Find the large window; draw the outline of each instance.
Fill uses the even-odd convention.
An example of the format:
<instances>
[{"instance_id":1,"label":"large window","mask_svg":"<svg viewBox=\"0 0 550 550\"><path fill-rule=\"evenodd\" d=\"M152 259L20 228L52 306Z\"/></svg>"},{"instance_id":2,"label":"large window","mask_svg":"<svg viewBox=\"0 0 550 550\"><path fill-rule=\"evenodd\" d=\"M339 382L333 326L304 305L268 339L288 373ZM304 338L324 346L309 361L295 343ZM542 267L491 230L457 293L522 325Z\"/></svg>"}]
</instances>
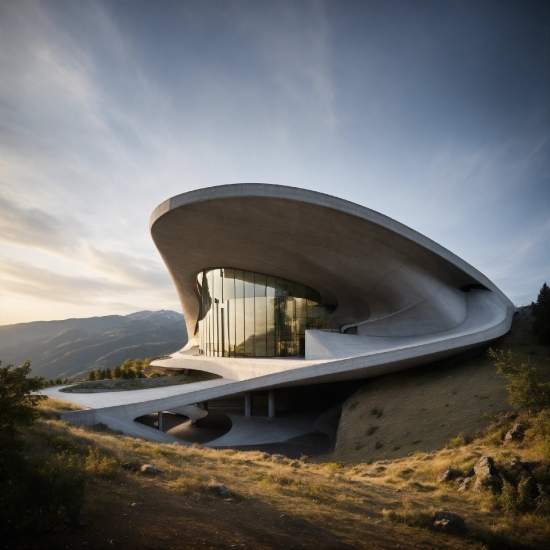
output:
<instances>
[{"instance_id":1,"label":"large window","mask_svg":"<svg viewBox=\"0 0 550 550\"><path fill-rule=\"evenodd\" d=\"M210 356L227 357L271 357L305 355L305 329L330 329L330 314L335 310L334 306L320 304L320 294L313 289L297 283L263 274L229 268L221 268L202 271L197 278L201 304L199 320L200 353Z\"/></svg>"}]
</instances>

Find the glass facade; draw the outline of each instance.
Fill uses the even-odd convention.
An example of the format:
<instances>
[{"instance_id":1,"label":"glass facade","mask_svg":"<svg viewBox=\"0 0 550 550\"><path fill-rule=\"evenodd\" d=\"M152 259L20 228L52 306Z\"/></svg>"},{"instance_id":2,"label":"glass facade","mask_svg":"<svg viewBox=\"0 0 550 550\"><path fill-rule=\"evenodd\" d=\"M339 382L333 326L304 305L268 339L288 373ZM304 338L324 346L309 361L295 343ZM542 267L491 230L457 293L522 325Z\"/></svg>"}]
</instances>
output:
<instances>
[{"instance_id":1,"label":"glass facade","mask_svg":"<svg viewBox=\"0 0 550 550\"><path fill-rule=\"evenodd\" d=\"M202 271L197 278L200 301L199 329L200 353L208 356L227 357L276 357L305 355L305 329L330 329L330 315L336 306L321 305L319 292L306 286L272 276L231 268L220 268Z\"/></svg>"}]
</instances>

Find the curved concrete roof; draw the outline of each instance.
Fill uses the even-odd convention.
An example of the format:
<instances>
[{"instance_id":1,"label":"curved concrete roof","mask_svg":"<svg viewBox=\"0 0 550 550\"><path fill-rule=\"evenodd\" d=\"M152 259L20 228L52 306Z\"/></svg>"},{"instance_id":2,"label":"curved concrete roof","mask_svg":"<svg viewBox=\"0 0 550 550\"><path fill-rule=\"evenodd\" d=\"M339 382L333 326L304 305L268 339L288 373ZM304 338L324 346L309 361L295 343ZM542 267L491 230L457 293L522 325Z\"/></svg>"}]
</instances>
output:
<instances>
[{"instance_id":1,"label":"curved concrete roof","mask_svg":"<svg viewBox=\"0 0 550 550\"><path fill-rule=\"evenodd\" d=\"M389 217L359 205L321 193L291 187L252 183L205 188L178 195L160 204L151 215L150 224L152 237L173 278L187 323L188 334L193 335L199 311L196 275L205 268L233 267L281 277L312 287L319 291L324 302L339 305L332 317L333 329L356 325L358 334L406 336L443 331L458 326L466 316L466 298L458 289L470 285L481 285L495 293L508 305L512 305L503 293L479 271L440 245Z\"/></svg>"}]
</instances>

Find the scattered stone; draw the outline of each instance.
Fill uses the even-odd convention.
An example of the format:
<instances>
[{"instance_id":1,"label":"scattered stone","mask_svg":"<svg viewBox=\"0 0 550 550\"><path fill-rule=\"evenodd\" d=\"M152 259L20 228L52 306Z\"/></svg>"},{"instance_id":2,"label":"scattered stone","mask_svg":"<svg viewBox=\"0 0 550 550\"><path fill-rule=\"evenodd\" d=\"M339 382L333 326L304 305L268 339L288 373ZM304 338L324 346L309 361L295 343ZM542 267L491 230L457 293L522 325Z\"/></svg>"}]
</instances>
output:
<instances>
[{"instance_id":1,"label":"scattered stone","mask_svg":"<svg viewBox=\"0 0 550 550\"><path fill-rule=\"evenodd\" d=\"M80 527L84 527L87 525L88 521L88 515L86 511L82 510L80 510L80 511L77 518L77 526Z\"/></svg>"},{"instance_id":2,"label":"scattered stone","mask_svg":"<svg viewBox=\"0 0 550 550\"><path fill-rule=\"evenodd\" d=\"M140 464L135 462L127 462L123 464L122 463L122 468L126 470L131 472L135 472L139 470L140 468Z\"/></svg>"},{"instance_id":3,"label":"scattered stone","mask_svg":"<svg viewBox=\"0 0 550 550\"><path fill-rule=\"evenodd\" d=\"M482 456L479 460L474 466L474 471L477 476L488 476L496 474L496 471L494 465L494 461L492 457L486 456Z\"/></svg>"},{"instance_id":4,"label":"scattered stone","mask_svg":"<svg viewBox=\"0 0 550 550\"><path fill-rule=\"evenodd\" d=\"M504 443L515 442L520 442L524 439L525 431L525 426L517 422L506 434L504 438Z\"/></svg>"},{"instance_id":5,"label":"scattered stone","mask_svg":"<svg viewBox=\"0 0 550 550\"><path fill-rule=\"evenodd\" d=\"M260 454L260 459L265 460L269 459L271 455L269 453L265 452L264 452Z\"/></svg>"},{"instance_id":6,"label":"scattered stone","mask_svg":"<svg viewBox=\"0 0 550 550\"><path fill-rule=\"evenodd\" d=\"M135 502L130 505L130 506L134 508L140 509L144 507L144 504L140 502Z\"/></svg>"},{"instance_id":7,"label":"scattered stone","mask_svg":"<svg viewBox=\"0 0 550 550\"><path fill-rule=\"evenodd\" d=\"M467 490L469 486L473 479L473 476L470 476L466 477L461 477L457 478L458 484L459 484L458 489L458 491L463 491Z\"/></svg>"},{"instance_id":8,"label":"scattered stone","mask_svg":"<svg viewBox=\"0 0 550 550\"><path fill-rule=\"evenodd\" d=\"M274 454L271 456L271 460L276 463L281 463L284 459L285 457L282 455L278 454Z\"/></svg>"},{"instance_id":9,"label":"scattered stone","mask_svg":"<svg viewBox=\"0 0 550 550\"><path fill-rule=\"evenodd\" d=\"M460 516L454 513L446 511L440 511L435 513L434 518L434 528L447 532L466 532L466 525L464 519Z\"/></svg>"},{"instance_id":10,"label":"scattered stone","mask_svg":"<svg viewBox=\"0 0 550 550\"><path fill-rule=\"evenodd\" d=\"M223 497L224 498L230 498L232 495L231 491L224 485L220 484L218 485L209 485L209 490L210 490L219 496Z\"/></svg>"},{"instance_id":11,"label":"scattered stone","mask_svg":"<svg viewBox=\"0 0 550 550\"><path fill-rule=\"evenodd\" d=\"M442 475L440 479L440 482L442 482L446 483L451 481L455 478L454 473L450 468L447 468Z\"/></svg>"},{"instance_id":12,"label":"scattered stone","mask_svg":"<svg viewBox=\"0 0 550 550\"><path fill-rule=\"evenodd\" d=\"M420 459L424 461L433 459L436 456L432 453L429 453L425 455Z\"/></svg>"},{"instance_id":13,"label":"scattered stone","mask_svg":"<svg viewBox=\"0 0 550 550\"><path fill-rule=\"evenodd\" d=\"M500 490L502 486L502 482L494 466L494 462L492 457L485 456L480 458L474 467L474 471L476 476L476 480L473 489L481 491L488 489L494 492L496 492Z\"/></svg>"},{"instance_id":14,"label":"scattered stone","mask_svg":"<svg viewBox=\"0 0 550 550\"><path fill-rule=\"evenodd\" d=\"M140 471L143 474L148 474L155 475L164 473L164 471L158 468L157 468L151 464L143 464L145 465L141 466Z\"/></svg>"}]
</instances>

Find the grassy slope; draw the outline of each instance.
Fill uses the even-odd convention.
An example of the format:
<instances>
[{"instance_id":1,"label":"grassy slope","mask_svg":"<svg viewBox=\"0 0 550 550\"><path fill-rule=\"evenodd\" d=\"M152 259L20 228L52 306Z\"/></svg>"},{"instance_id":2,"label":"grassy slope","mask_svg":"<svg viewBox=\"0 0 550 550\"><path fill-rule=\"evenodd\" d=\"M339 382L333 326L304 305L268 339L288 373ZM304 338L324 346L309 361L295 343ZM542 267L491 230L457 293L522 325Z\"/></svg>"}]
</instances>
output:
<instances>
[{"instance_id":1,"label":"grassy slope","mask_svg":"<svg viewBox=\"0 0 550 550\"><path fill-rule=\"evenodd\" d=\"M74 427L58 420L58 411L68 405L51 399L41 405L42 416L27 436L31 452L48 454L65 450L80 455L83 465L92 446L112 462L87 461L90 472L85 509L90 517L85 527L33 536L18 542L15 547L38 548L62 547L77 548L361 548L370 549L547 548L550 532L549 520L541 516L504 516L491 495L457 491L456 484L438 482L447 466L464 472L483 455L492 455L500 467L515 456L525 460L540 458L540 452L528 437L523 443L503 446L500 437L512 422L505 418L471 443L457 448L443 449L449 435L425 435L439 430L441 412L436 412L434 401L455 407L453 436L460 430L473 430L483 410L505 410L503 380L495 379L493 365L481 357L469 362L447 367L453 378L419 370L369 383L367 390L349 399L357 405L346 410L342 433L362 433L373 422L382 426L370 438L389 440L397 425L410 424L403 407L410 413L427 408L416 416L423 439L431 443L424 448L441 450L366 464L374 456L368 446L356 451L341 441L336 454L325 457L325 462L283 460L279 463L260 452L219 451L198 446L160 445L89 427ZM469 528L466 538L426 530L434 510L447 510L463 515ZM534 350L540 359L546 351L525 340L527 323L520 322L499 345L520 347L524 354ZM152 479L120 468L127 461L153 464L166 472ZM210 483L224 483L233 493L233 499L222 499L208 490ZM459 414L461 404L480 403L474 414ZM377 419L369 413L373 406L383 407L384 414ZM456 395L444 384L460 381ZM423 400L412 395L411 389L424 389ZM490 399L473 398L474 394L490 395ZM408 403L400 407L399 402L408 396ZM380 393L372 394L373 386ZM412 448L422 448L421 442ZM384 443L383 452L390 444Z\"/></svg>"},{"instance_id":2,"label":"grassy slope","mask_svg":"<svg viewBox=\"0 0 550 550\"><path fill-rule=\"evenodd\" d=\"M514 455L528 460L538 458L537 450L526 443L507 448L494 442L507 425L496 426L484 439L456 449L443 450L426 457L423 453L389 462L348 466L332 462L319 464L287 459L277 462L261 452L219 451L198 446L160 445L89 427L74 427L56 419L57 411L68 405L51 399L42 405L42 417L27 436L32 452L45 454L62 451L78 454L84 464L91 448L99 452L99 460L88 460L89 478L85 509L89 517L86 527L31 536L8 547L27 548L243 548L386 549L390 548L431 549L489 548L481 541L489 542L491 548L545 548L550 532L548 521L538 517L507 518L495 507L491 496L472 492L458 493L454 484L442 484L437 481L446 467L467 470L489 448L499 465ZM427 530L431 513L442 509L460 513L467 522L468 534L465 538ZM152 463L166 472L156 477L148 477L122 469L121 465L128 461L139 464ZM210 492L208 486L213 483L226 485L233 493L232 499L223 499ZM395 518L409 518L413 526L395 522Z\"/></svg>"},{"instance_id":3,"label":"grassy slope","mask_svg":"<svg viewBox=\"0 0 550 550\"><path fill-rule=\"evenodd\" d=\"M345 403L339 428L336 451L329 459L349 463L366 462L374 460L399 458L417 451L427 452L443 448L448 441L461 432L471 435L491 423L485 415L496 414L509 409L506 387L507 379L496 375L493 361L485 353L467 361L449 360L438 364L417 368L383 377L365 385ZM492 345L496 348L514 350L522 361L530 360L539 366L545 378L550 378L549 348L538 344L528 332L532 321L529 317L517 320L508 334Z\"/></svg>"}]
</instances>

